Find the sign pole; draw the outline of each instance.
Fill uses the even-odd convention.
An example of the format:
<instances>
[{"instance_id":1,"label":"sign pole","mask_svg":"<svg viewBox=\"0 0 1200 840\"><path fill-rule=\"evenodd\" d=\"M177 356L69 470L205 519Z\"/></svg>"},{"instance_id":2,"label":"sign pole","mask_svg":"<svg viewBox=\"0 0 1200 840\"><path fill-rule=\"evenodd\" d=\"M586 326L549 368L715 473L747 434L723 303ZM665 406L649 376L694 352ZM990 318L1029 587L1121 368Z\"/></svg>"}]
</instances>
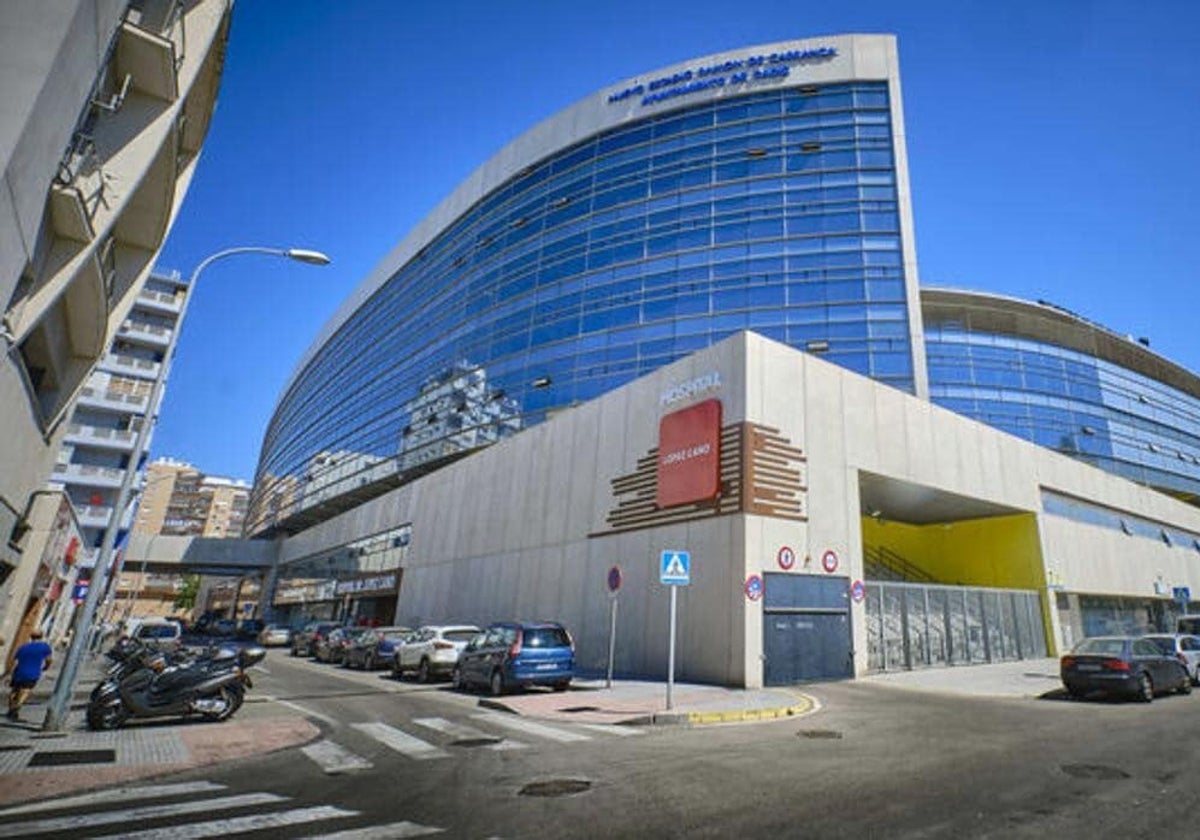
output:
<instances>
[{"instance_id":1,"label":"sign pole","mask_svg":"<svg viewBox=\"0 0 1200 840\"><path fill-rule=\"evenodd\" d=\"M673 707L672 696L675 668L676 630L676 615L678 586L671 584L670 613L669 649L668 674L666 693L666 710L670 711Z\"/></svg>"},{"instance_id":2,"label":"sign pole","mask_svg":"<svg viewBox=\"0 0 1200 840\"><path fill-rule=\"evenodd\" d=\"M609 640L606 688L612 688L615 651L615 639L617 619L618 600L614 593L611 599L610 622L610 636Z\"/></svg>"}]
</instances>

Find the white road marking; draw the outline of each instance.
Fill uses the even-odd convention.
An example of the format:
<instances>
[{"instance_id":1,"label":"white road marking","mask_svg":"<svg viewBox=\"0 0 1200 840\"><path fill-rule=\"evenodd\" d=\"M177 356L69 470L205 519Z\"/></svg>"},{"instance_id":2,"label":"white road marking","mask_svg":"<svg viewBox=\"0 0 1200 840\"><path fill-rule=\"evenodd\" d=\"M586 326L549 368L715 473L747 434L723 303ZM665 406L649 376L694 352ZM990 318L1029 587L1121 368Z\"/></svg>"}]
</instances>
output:
<instances>
[{"instance_id":1,"label":"white road marking","mask_svg":"<svg viewBox=\"0 0 1200 840\"><path fill-rule=\"evenodd\" d=\"M222 837L231 834L317 822L325 820L355 816L359 813L330 806L317 806L267 814L257 814L249 816L151 829L101 837L95 840L199 840L212 837Z\"/></svg>"},{"instance_id":2,"label":"white road marking","mask_svg":"<svg viewBox=\"0 0 1200 840\"><path fill-rule=\"evenodd\" d=\"M218 810L225 808L237 808L283 801L287 798L269 793L257 793L166 805L146 806L129 809L76 815L22 822L3 826L5 836L9 837L50 832L61 832L103 825Z\"/></svg>"},{"instance_id":3,"label":"white road marking","mask_svg":"<svg viewBox=\"0 0 1200 840\"><path fill-rule=\"evenodd\" d=\"M225 786L205 781L163 785L122 788L18 806L0 810L0 816L7 816L44 811L59 810L100 802L109 804L193 793L223 790Z\"/></svg>"},{"instance_id":4,"label":"white road marking","mask_svg":"<svg viewBox=\"0 0 1200 840\"><path fill-rule=\"evenodd\" d=\"M608 724L578 723L574 725L593 731L622 737L635 736L639 736L644 734L644 730L636 727Z\"/></svg>"},{"instance_id":5,"label":"white road marking","mask_svg":"<svg viewBox=\"0 0 1200 840\"><path fill-rule=\"evenodd\" d=\"M354 829L333 833L323 833L319 835L312 835L301 840L402 840L406 838L420 837L445 832L443 828L427 826L406 821L397 823Z\"/></svg>"},{"instance_id":6,"label":"white road marking","mask_svg":"<svg viewBox=\"0 0 1200 840\"><path fill-rule=\"evenodd\" d=\"M490 739L495 737L488 733L470 726L449 721L441 717L413 719L413 723L442 733L456 739ZM505 739L498 743L487 745L487 749L498 750L526 749L528 745L522 742Z\"/></svg>"},{"instance_id":7,"label":"white road marking","mask_svg":"<svg viewBox=\"0 0 1200 840\"><path fill-rule=\"evenodd\" d=\"M368 769L374 767L371 762L349 751L337 743L326 739L303 747L301 751L321 767L326 774L336 774Z\"/></svg>"},{"instance_id":8,"label":"white road marking","mask_svg":"<svg viewBox=\"0 0 1200 840\"><path fill-rule=\"evenodd\" d=\"M353 728L365 734L392 749L416 760L424 760L449 757L449 754L433 745L407 734L400 730L382 723L372 722L368 723L351 724Z\"/></svg>"},{"instance_id":9,"label":"white road marking","mask_svg":"<svg viewBox=\"0 0 1200 840\"><path fill-rule=\"evenodd\" d=\"M473 719L485 721L492 724L560 742L574 742L591 740L589 736L554 728L513 716L490 713L472 715Z\"/></svg>"},{"instance_id":10,"label":"white road marking","mask_svg":"<svg viewBox=\"0 0 1200 840\"><path fill-rule=\"evenodd\" d=\"M340 721L316 711L287 700L283 700L273 696L267 696L266 699L292 709L300 712L306 716L314 718L332 726L336 727L341 725Z\"/></svg>"}]
</instances>

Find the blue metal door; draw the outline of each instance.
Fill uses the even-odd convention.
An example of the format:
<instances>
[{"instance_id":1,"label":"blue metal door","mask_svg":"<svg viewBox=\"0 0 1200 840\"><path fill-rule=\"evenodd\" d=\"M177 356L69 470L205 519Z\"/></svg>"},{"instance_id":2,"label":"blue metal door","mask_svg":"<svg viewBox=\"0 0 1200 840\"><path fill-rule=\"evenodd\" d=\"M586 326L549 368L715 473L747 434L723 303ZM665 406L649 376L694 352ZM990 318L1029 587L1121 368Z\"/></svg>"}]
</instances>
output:
<instances>
[{"instance_id":1,"label":"blue metal door","mask_svg":"<svg viewBox=\"0 0 1200 840\"><path fill-rule=\"evenodd\" d=\"M803 681L846 678L853 675L848 586L848 579L844 577L772 574L765 574L764 620L764 681L766 685L784 685Z\"/></svg>"}]
</instances>

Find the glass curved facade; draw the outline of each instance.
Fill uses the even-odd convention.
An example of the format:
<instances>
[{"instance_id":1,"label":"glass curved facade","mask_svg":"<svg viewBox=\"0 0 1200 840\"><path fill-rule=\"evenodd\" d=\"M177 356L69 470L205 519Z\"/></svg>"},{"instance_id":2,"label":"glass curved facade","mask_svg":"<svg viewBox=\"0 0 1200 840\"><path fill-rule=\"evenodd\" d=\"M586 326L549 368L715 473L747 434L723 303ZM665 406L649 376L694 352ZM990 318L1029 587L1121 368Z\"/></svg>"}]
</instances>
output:
<instances>
[{"instance_id":1,"label":"glass curved facade","mask_svg":"<svg viewBox=\"0 0 1200 840\"><path fill-rule=\"evenodd\" d=\"M1200 494L1200 399L1140 373L1098 357L1036 339L967 328L959 321L936 321L925 314L925 338L931 400L951 410L1124 477L1194 501Z\"/></svg>"},{"instance_id":2,"label":"glass curved facade","mask_svg":"<svg viewBox=\"0 0 1200 840\"><path fill-rule=\"evenodd\" d=\"M247 533L258 533L341 497L394 483L605 392L746 328L911 392L914 372L901 236L892 112L887 81L857 81L726 96L622 124L545 156L482 197L390 276L318 349L281 400L264 439Z\"/></svg>"}]
</instances>

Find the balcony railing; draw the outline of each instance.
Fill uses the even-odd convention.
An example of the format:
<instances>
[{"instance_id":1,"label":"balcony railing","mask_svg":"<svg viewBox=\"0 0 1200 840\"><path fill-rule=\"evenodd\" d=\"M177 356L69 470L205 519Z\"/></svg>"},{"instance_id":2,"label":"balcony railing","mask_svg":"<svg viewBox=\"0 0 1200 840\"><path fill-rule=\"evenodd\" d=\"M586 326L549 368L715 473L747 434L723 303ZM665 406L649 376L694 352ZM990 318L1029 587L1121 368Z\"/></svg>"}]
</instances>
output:
<instances>
[{"instance_id":1,"label":"balcony railing","mask_svg":"<svg viewBox=\"0 0 1200 840\"><path fill-rule=\"evenodd\" d=\"M139 376L149 378L157 376L159 363L149 359L145 359L113 353L107 353L100 366L111 369L117 369L134 372Z\"/></svg>"},{"instance_id":2,"label":"balcony railing","mask_svg":"<svg viewBox=\"0 0 1200 840\"><path fill-rule=\"evenodd\" d=\"M54 480L98 486L119 486L125 471L119 468L85 464L55 464L53 470Z\"/></svg>"},{"instance_id":3,"label":"balcony railing","mask_svg":"<svg viewBox=\"0 0 1200 840\"><path fill-rule=\"evenodd\" d=\"M98 427L76 423L70 423L67 428L67 438L76 442L82 442L86 444L95 444L111 448L124 450L132 448L137 430L126 430Z\"/></svg>"},{"instance_id":4,"label":"balcony railing","mask_svg":"<svg viewBox=\"0 0 1200 840\"><path fill-rule=\"evenodd\" d=\"M138 294L137 300L141 303L148 304L177 312L181 307L182 301L182 297L178 295L170 293L144 289Z\"/></svg>"},{"instance_id":5,"label":"balcony railing","mask_svg":"<svg viewBox=\"0 0 1200 840\"><path fill-rule=\"evenodd\" d=\"M140 337L164 344L169 343L172 332L169 328L163 326L128 320L120 326L119 335L126 337Z\"/></svg>"}]
</instances>

